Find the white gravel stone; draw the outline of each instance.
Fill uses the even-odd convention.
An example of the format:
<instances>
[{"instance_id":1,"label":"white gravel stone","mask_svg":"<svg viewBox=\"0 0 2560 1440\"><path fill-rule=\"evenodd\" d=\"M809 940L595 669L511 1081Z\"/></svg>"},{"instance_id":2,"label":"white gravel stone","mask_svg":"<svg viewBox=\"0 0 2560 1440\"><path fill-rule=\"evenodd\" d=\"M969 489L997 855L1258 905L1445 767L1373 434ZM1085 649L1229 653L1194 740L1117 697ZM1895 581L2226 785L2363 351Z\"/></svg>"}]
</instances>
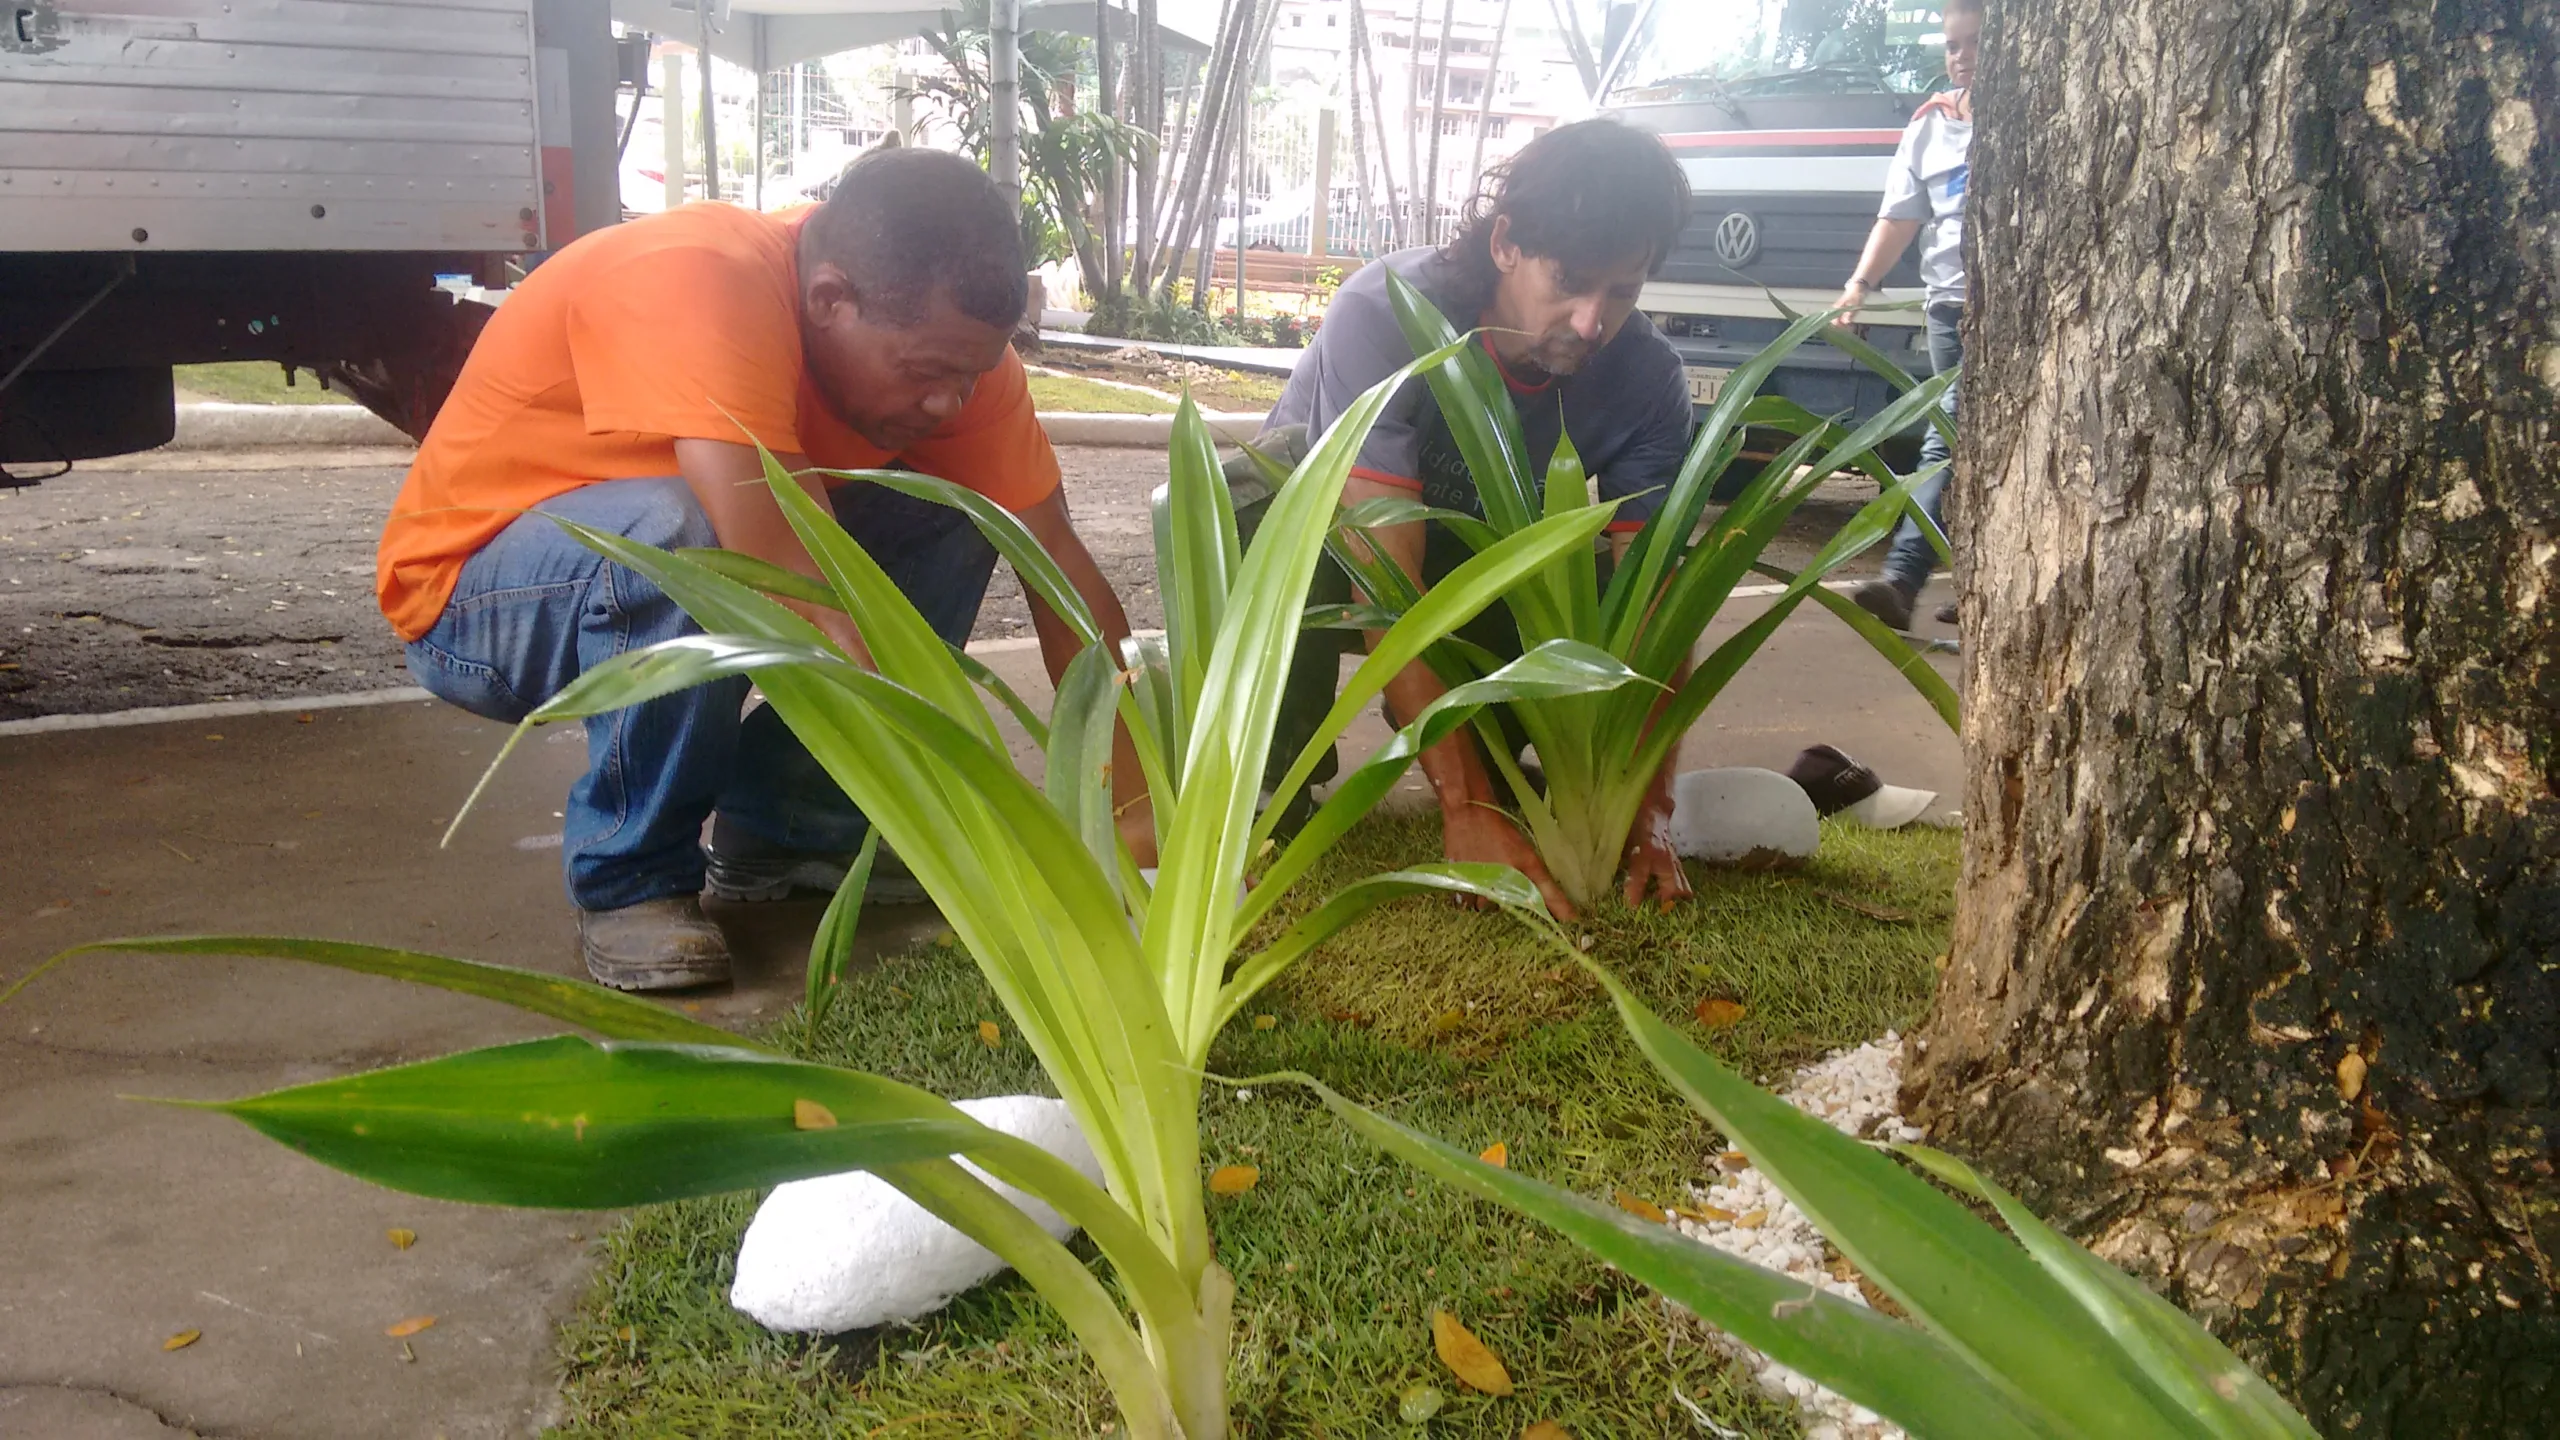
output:
<instances>
[{"instance_id":1,"label":"white gravel stone","mask_svg":"<svg viewBox=\"0 0 2560 1440\"><path fill-rule=\"evenodd\" d=\"M999 1258L866 1171L783 1183L761 1205L741 1244L731 1296L732 1307L773 1330L833 1334L913 1319L940 1309L953 1297L1007 1268ZM1064 1101L1033 1095L955 1101L958 1108L992 1129L1041 1145L1100 1185L1101 1169ZM1065 1239L1074 1229L1047 1204L990 1178L993 1188L1056 1238Z\"/></svg>"},{"instance_id":2,"label":"white gravel stone","mask_svg":"<svg viewBox=\"0 0 2560 1440\"><path fill-rule=\"evenodd\" d=\"M1698 1202L1743 1217L1755 1210L1765 1211L1765 1221L1754 1229L1723 1221L1696 1222L1679 1216L1671 1223L1687 1236L1860 1305L1868 1303L1857 1285L1829 1272L1830 1250L1817 1229L1755 1166L1730 1172L1720 1167L1693 1189ZM1799 1071L1779 1094L1791 1103L1854 1137L1875 1140L1918 1141L1924 1134L1897 1114L1901 1041L1891 1032L1878 1040L1835 1053ZM1808 1440L1901 1440L1903 1433L1874 1414L1726 1335L1717 1344L1752 1369L1765 1392L1793 1399L1803 1411Z\"/></svg>"}]
</instances>

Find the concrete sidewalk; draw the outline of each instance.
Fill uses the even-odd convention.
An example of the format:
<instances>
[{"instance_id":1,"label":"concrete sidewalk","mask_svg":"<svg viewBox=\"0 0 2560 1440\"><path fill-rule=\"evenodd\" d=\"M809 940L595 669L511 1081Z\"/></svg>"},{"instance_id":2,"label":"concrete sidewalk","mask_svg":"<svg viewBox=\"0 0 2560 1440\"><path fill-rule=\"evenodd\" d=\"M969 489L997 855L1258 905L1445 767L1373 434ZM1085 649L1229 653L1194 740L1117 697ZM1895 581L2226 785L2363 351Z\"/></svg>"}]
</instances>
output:
<instances>
[{"instance_id":1,"label":"concrete sidewalk","mask_svg":"<svg viewBox=\"0 0 2560 1440\"><path fill-rule=\"evenodd\" d=\"M71 962L0 1013L0 1437L67 1439L196 1435L320 1440L495 1437L538 1432L554 1402L553 1323L576 1302L600 1216L477 1209L392 1195L302 1159L228 1119L119 1100L118 1095L221 1098L559 1029L499 1007L384 981L271 962L104 957ZM232 931L356 938L575 974L573 931L558 881L556 812L585 752L573 730L530 740L448 850L436 838L506 732L430 701L0 736L0 787L13 801L0 852L0 977L14 978L63 946L117 935ZM1783 764L1803 744L1830 739L1900 783L1956 794L1961 752L1927 707L1843 626L1819 613L1793 617L1688 741L1686 764ZM684 1002L703 1019L750 1028L793 1004L817 902L728 909L742 970L735 989ZM872 954L942 928L929 908L870 909L863 944ZM1028 642L993 642L977 652L1040 705L1046 688ZM385 1328L427 1314L437 1323L403 1342ZM1384 732L1366 717L1350 748L1364 753ZM418 1233L406 1252L385 1239L393 1226ZM162 1342L187 1329L203 1337L173 1353ZM1751 614L1745 600L1710 642ZM1425 803L1417 775L1401 801Z\"/></svg>"}]
</instances>

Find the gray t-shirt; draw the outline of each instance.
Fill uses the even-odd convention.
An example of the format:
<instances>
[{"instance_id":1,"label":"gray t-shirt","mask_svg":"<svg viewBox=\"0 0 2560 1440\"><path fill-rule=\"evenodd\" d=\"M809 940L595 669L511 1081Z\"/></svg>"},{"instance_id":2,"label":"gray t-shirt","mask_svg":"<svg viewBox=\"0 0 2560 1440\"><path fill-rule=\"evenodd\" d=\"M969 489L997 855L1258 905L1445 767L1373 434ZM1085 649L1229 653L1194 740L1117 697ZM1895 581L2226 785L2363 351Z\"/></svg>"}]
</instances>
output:
<instances>
[{"instance_id":1,"label":"gray t-shirt","mask_svg":"<svg viewBox=\"0 0 2560 1440\"><path fill-rule=\"evenodd\" d=\"M1541 478L1564 430L1605 498L1622 500L1611 528L1634 529L1656 509L1684 460L1693 418L1679 354L1639 312L1577 372L1536 386L1511 386L1532 459ZM1365 390L1414 357L1395 317L1381 267L1389 266L1424 292L1462 332L1475 324L1475 313L1458 305L1452 278L1431 248L1400 251L1357 271L1342 284L1267 421L1268 428L1303 424L1310 436L1321 434ZM1431 505L1482 515L1482 502L1426 381L1418 377L1400 389L1373 428L1359 456L1356 474L1419 492Z\"/></svg>"},{"instance_id":2,"label":"gray t-shirt","mask_svg":"<svg viewBox=\"0 0 2560 1440\"><path fill-rule=\"evenodd\" d=\"M1921 221L1921 274L1927 303L1963 302L1968 294L1962 255L1962 220L1968 173L1967 158L1973 122L1955 118L1934 102L1917 114L1905 128L1888 174L1879 218Z\"/></svg>"}]
</instances>

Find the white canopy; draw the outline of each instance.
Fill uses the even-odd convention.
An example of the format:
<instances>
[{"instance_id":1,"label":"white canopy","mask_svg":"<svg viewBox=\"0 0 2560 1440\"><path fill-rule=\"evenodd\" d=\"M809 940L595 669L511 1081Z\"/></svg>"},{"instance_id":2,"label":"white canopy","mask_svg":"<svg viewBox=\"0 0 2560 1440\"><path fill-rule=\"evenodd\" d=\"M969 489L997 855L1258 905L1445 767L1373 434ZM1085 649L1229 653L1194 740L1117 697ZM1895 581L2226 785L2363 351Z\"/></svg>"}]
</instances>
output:
<instances>
[{"instance_id":1,"label":"white canopy","mask_svg":"<svg viewBox=\"0 0 2560 1440\"><path fill-rule=\"evenodd\" d=\"M713 52L723 59L762 72L825 55L907 39L943 25L957 7L902 0L708 0L713 6ZM1169 50L1206 53L1215 31L1217 0L1159 0L1159 27L1163 45ZM612 16L626 26L692 43L701 23L691 2L679 6L669 0L612 0ZM1021 28L1092 36L1098 9L1093 0L1021 0ZM1115 35L1135 22L1124 0L1113 0L1110 12Z\"/></svg>"}]
</instances>

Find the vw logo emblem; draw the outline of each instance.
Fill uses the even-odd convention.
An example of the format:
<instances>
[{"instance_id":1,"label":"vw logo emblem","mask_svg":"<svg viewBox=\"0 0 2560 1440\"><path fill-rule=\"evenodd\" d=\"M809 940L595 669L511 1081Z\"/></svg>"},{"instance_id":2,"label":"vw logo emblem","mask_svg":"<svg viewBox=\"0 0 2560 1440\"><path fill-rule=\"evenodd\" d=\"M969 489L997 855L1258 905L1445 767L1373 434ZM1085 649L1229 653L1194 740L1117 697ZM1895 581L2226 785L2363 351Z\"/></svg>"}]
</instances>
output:
<instances>
[{"instance_id":1,"label":"vw logo emblem","mask_svg":"<svg viewBox=\"0 0 2560 1440\"><path fill-rule=\"evenodd\" d=\"M1748 213L1732 212L1722 216L1713 233L1713 249L1718 258L1728 266L1739 267L1746 265L1756 258L1759 248L1759 239L1756 223Z\"/></svg>"}]
</instances>

